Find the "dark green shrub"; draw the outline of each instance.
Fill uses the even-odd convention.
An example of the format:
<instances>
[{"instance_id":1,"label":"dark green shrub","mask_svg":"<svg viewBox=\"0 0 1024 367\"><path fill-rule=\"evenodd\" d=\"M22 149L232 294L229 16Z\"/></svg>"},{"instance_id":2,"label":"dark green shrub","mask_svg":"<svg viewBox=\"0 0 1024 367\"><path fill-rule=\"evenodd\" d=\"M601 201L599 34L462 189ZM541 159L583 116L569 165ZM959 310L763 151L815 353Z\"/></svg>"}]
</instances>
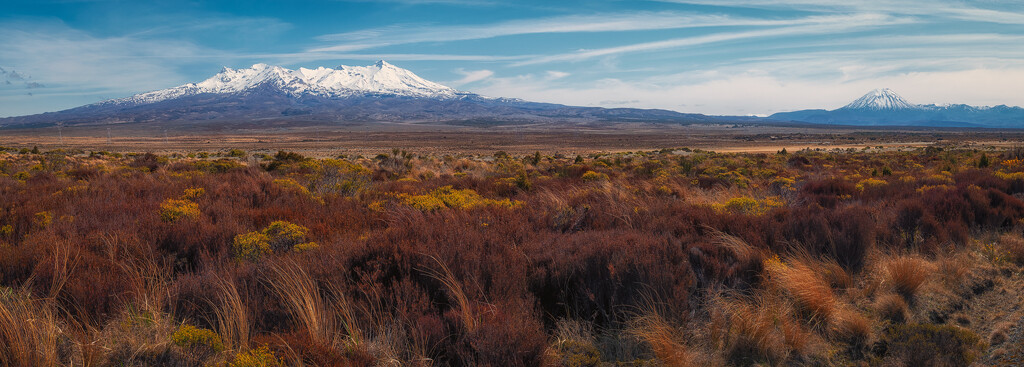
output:
<instances>
[{"instance_id":1,"label":"dark green shrub","mask_svg":"<svg viewBox=\"0 0 1024 367\"><path fill-rule=\"evenodd\" d=\"M575 367L581 367L596 366L600 365L601 359L600 351L596 347L591 344L573 340L565 340L555 344L553 347L554 353L557 357L556 362L556 366Z\"/></svg>"},{"instance_id":2,"label":"dark green shrub","mask_svg":"<svg viewBox=\"0 0 1024 367\"><path fill-rule=\"evenodd\" d=\"M886 356L904 363L908 366L967 366L974 362L986 347L979 336L969 330L949 325L925 324L908 324L904 325L896 325L886 330L883 337L883 342L886 347Z\"/></svg>"}]
</instances>

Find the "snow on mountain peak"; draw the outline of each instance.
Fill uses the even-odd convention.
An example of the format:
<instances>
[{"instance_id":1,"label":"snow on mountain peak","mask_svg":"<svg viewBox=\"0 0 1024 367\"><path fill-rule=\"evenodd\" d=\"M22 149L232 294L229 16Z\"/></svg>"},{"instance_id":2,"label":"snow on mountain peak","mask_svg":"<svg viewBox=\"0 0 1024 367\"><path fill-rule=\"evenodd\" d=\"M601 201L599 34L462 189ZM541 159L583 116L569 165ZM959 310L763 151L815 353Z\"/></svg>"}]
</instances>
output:
<instances>
[{"instance_id":1,"label":"snow on mountain peak","mask_svg":"<svg viewBox=\"0 0 1024 367\"><path fill-rule=\"evenodd\" d=\"M459 92L452 88L426 80L409 71L380 60L372 65L363 67L341 65L334 69L321 67L314 69L301 68L294 70L262 63L257 63L246 69L223 68L221 72L201 82L188 84L173 88L144 93L110 102L139 104L157 102L191 95L241 93L266 85L276 88L293 97L308 95L324 97L343 97L373 94L426 98L453 98Z\"/></svg>"},{"instance_id":2,"label":"snow on mountain peak","mask_svg":"<svg viewBox=\"0 0 1024 367\"><path fill-rule=\"evenodd\" d=\"M882 110L920 109L921 106L909 103L889 88L876 89L866 94L849 104L843 107L843 109L857 109Z\"/></svg>"}]
</instances>

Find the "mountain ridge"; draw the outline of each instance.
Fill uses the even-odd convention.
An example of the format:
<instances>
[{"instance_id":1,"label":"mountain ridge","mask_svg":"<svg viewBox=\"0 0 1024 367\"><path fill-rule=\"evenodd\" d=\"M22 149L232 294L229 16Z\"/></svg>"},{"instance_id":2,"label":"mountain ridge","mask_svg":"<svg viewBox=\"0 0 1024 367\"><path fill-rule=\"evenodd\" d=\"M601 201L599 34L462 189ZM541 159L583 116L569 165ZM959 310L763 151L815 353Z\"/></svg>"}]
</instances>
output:
<instances>
[{"instance_id":1,"label":"mountain ridge","mask_svg":"<svg viewBox=\"0 0 1024 367\"><path fill-rule=\"evenodd\" d=\"M676 123L684 124L703 123L807 124L861 126L914 126L1024 128L1024 108L1008 106L980 107L963 104L939 105L912 104L889 88L876 89L835 110L815 109L776 113L766 118L730 116L712 116L658 109L583 107L528 101L511 98L493 98L455 89L420 77L414 73L381 60L369 66L346 66L290 69L261 63L238 69L224 67L220 72L202 81L95 103L61 111L25 116L0 118L0 127L35 127L156 122L176 124L212 124L220 122L265 120L302 121L323 124L354 122L431 122L488 126L497 124L619 122Z\"/></svg>"},{"instance_id":2,"label":"mountain ridge","mask_svg":"<svg viewBox=\"0 0 1024 367\"><path fill-rule=\"evenodd\" d=\"M335 68L291 69L263 64L241 69L225 68L215 75L203 81L101 102L56 112L0 119L0 126L40 126L152 122L197 123L265 119L317 121L321 123L362 122L445 122L486 125L531 122L598 122L602 121L684 123L721 122L723 118L665 110L620 108L580 107L527 101L510 98L494 98L457 90L422 78L408 70L390 64L383 60L369 66L339 66Z\"/></svg>"},{"instance_id":3,"label":"mountain ridge","mask_svg":"<svg viewBox=\"0 0 1024 367\"><path fill-rule=\"evenodd\" d=\"M243 92L257 87L261 84L268 83L295 97L307 94L328 97L339 97L363 94L381 94L431 98L451 98L459 94L457 90L422 78L409 71L380 60L375 64L363 67L342 65L335 68L320 67L316 69L299 68L294 70L262 63L258 63L249 68L239 69L223 68L221 72L203 81L170 88L137 94L129 97L100 102L96 104L131 104L152 103L175 98L207 93L218 94Z\"/></svg>"},{"instance_id":4,"label":"mountain ridge","mask_svg":"<svg viewBox=\"0 0 1024 367\"><path fill-rule=\"evenodd\" d=\"M1024 108L1003 105L993 106L972 106L964 104L953 104L942 106L934 104L912 104L889 88L881 88L872 91L844 106L835 110L813 109L777 113L769 116L770 120L832 125L865 126L919 126L954 127L1024 128Z\"/></svg>"}]
</instances>

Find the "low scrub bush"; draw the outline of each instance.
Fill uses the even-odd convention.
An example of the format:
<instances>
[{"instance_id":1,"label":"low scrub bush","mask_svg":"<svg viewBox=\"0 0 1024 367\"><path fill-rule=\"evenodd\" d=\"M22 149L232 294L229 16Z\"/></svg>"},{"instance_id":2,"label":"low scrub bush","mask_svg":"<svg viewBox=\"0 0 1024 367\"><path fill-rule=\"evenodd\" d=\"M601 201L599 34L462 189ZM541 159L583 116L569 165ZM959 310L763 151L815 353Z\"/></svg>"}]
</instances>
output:
<instances>
[{"instance_id":1,"label":"low scrub bush","mask_svg":"<svg viewBox=\"0 0 1024 367\"><path fill-rule=\"evenodd\" d=\"M315 242L306 242L307 228L285 221L275 221L260 231L249 232L235 236L232 246L236 259L245 260L257 260L261 257L270 253L290 250L300 252L315 249L319 247Z\"/></svg>"},{"instance_id":2,"label":"low scrub bush","mask_svg":"<svg viewBox=\"0 0 1024 367\"><path fill-rule=\"evenodd\" d=\"M177 199L168 199L160 204L160 219L166 222L174 222L186 218L197 218L200 214L199 205L189 200Z\"/></svg>"},{"instance_id":3,"label":"low scrub bush","mask_svg":"<svg viewBox=\"0 0 1024 367\"><path fill-rule=\"evenodd\" d=\"M886 349L886 359L895 361L910 366L967 366L976 361L986 347L979 336L968 330L956 326L948 325L922 324L907 324L892 326L884 332L882 341Z\"/></svg>"},{"instance_id":4,"label":"low scrub bush","mask_svg":"<svg viewBox=\"0 0 1024 367\"><path fill-rule=\"evenodd\" d=\"M171 337L172 342L176 345L183 348L207 348L215 352L219 352L224 350L224 346L219 335L209 329L200 328L190 325L184 324L177 329Z\"/></svg>"},{"instance_id":5,"label":"low scrub bush","mask_svg":"<svg viewBox=\"0 0 1024 367\"><path fill-rule=\"evenodd\" d=\"M952 148L915 151L805 151L782 154L726 154L686 149L599 154L575 161L576 154L515 158L508 154L435 157L396 150L373 158L314 159L285 151L257 160L179 155L52 153L0 154L0 346L9 365L366 365L373 364L432 365L818 365L886 362L961 365L978 356L977 344L957 329L909 324L930 317L931 309L964 307L975 298L967 279L1004 276L1024 261L1020 232L1024 217L1022 164L998 158L989 167L977 168L980 152ZM587 331L565 338L564 320L576 320Z\"/></svg>"},{"instance_id":6,"label":"low scrub bush","mask_svg":"<svg viewBox=\"0 0 1024 367\"><path fill-rule=\"evenodd\" d=\"M233 367L276 367L284 365L281 359L276 356L267 346L262 346L255 349L251 349L237 354L232 361L228 363L228 366Z\"/></svg>"}]
</instances>

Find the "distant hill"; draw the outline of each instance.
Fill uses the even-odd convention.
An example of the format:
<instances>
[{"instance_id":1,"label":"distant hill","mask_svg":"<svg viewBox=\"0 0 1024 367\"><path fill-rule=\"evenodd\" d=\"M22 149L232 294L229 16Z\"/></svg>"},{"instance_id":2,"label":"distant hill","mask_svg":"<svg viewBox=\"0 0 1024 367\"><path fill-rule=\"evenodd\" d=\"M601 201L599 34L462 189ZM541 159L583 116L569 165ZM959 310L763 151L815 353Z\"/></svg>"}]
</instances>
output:
<instances>
[{"instance_id":1,"label":"distant hill","mask_svg":"<svg viewBox=\"0 0 1024 367\"><path fill-rule=\"evenodd\" d=\"M961 104L942 106L932 104L922 105L909 103L893 91L887 88L874 90L845 106L835 110L816 109L772 114L769 119L779 121L789 121L822 124L872 126L916 126L951 127L1024 128L1024 108L1001 105L993 107L978 107Z\"/></svg>"}]
</instances>

